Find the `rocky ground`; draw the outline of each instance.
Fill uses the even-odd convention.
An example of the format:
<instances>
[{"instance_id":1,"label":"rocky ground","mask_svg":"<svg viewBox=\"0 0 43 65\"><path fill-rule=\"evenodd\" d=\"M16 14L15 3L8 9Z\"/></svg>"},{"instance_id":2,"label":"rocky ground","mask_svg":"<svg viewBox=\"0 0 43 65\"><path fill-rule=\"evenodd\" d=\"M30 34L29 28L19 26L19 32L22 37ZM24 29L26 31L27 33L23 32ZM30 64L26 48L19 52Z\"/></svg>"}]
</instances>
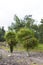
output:
<instances>
[{"instance_id":1,"label":"rocky ground","mask_svg":"<svg viewBox=\"0 0 43 65\"><path fill-rule=\"evenodd\" d=\"M22 51L23 52L15 51L11 54L9 54L11 53L3 49L0 49L0 65L43 65L43 52L30 52L28 57L28 53L26 52L24 52Z\"/></svg>"}]
</instances>

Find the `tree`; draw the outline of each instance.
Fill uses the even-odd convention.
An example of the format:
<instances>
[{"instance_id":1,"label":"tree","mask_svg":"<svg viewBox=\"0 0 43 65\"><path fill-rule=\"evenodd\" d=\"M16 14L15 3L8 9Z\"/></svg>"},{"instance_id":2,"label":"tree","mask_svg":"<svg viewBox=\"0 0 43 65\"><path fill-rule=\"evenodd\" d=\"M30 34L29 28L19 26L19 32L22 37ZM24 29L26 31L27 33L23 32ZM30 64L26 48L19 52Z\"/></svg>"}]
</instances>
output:
<instances>
[{"instance_id":1,"label":"tree","mask_svg":"<svg viewBox=\"0 0 43 65\"><path fill-rule=\"evenodd\" d=\"M12 23L10 27L7 28L10 30L15 30L17 32L19 30L21 30L19 29L25 26L25 24L24 20L18 19L20 18L16 15L15 14L14 19L15 23Z\"/></svg>"},{"instance_id":2,"label":"tree","mask_svg":"<svg viewBox=\"0 0 43 65\"><path fill-rule=\"evenodd\" d=\"M22 21L22 19L18 19L20 18L16 15L15 14L14 19L15 23L12 23L10 27L7 28L10 30L15 30L16 32L20 30L20 29L25 27L30 28L31 28L31 27L33 24L35 20L33 19L31 19L33 18L29 16L31 15L26 15Z\"/></svg>"},{"instance_id":3,"label":"tree","mask_svg":"<svg viewBox=\"0 0 43 65\"><path fill-rule=\"evenodd\" d=\"M8 32L7 33L5 36L7 42L10 48L11 54L13 51L13 47L16 46L17 42L16 40L16 36L15 32L10 32L12 31Z\"/></svg>"},{"instance_id":4,"label":"tree","mask_svg":"<svg viewBox=\"0 0 43 65\"><path fill-rule=\"evenodd\" d=\"M32 27L33 32L34 30L34 34L37 39L39 39L39 29L38 31L39 27L37 24L33 24Z\"/></svg>"},{"instance_id":5,"label":"tree","mask_svg":"<svg viewBox=\"0 0 43 65\"><path fill-rule=\"evenodd\" d=\"M24 48L28 51L28 49L33 48L37 46L37 40L38 39L34 38L34 32L31 30L27 28L23 28L19 30L17 34L17 38L18 42L23 44Z\"/></svg>"},{"instance_id":6,"label":"tree","mask_svg":"<svg viewBox=\"0 0 43 65\"><path fill-rule=\"evenodd\" d=\"M32 28L31 27L35 21L36 20L32 19L32 15L26 15L24 18L25 24L26 22L26 27L28 28Z\"/></svg>"},{"instance_id":7,"label":"tree","mask_svg":"<svg viewBox=\"0 0 43 65\"><path fill-rule=\"evenodd\" d=\"M4 34L5 36L5 31L3 26L1 29L0 27L0 42L1 42L5 41Z\"/></svg>"},{"instance_id":8,"label":"tree","mask_svg":"<svg viewBox=\"0 0 43 65\"><path fill-rule=\"evenodd\" d=\"M43 19L41 19L40 23L43 24Z\"/></svg>"},{"instance_id":9,"label":"tree","mask_svg":"<svg viewBox=\"0 0 43 65\"><path fill-rule=\"evenodd\" d=\"M43 20L42 18L40 22L41 24L39 26L39 40L42 44L43 42Z\"/></svg>"}]
</instances>

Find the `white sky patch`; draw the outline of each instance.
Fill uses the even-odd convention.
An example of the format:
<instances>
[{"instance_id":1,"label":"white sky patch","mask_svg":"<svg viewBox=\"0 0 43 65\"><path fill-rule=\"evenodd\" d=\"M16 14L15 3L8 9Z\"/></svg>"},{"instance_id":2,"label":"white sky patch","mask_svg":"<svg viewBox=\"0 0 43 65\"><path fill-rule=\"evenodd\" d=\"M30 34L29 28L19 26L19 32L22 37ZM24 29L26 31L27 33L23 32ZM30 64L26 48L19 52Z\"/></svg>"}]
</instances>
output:
<instances>
[{"instance_id":1,"label":"white sky patch","mask_svg":"<svg viewBox=\"0 0 43 65\"><path fill-rule=\"evenodd\" d=\"M13 22L14 14L15 14L21 18L22 18L26 15L32 14L33 18L39 21L42 17L43 19L43 0L0 0L0 28L2 26L6 27L4 28L7 29L7 27L11 25L11 22Z\"/></svg>"}]
</instances>

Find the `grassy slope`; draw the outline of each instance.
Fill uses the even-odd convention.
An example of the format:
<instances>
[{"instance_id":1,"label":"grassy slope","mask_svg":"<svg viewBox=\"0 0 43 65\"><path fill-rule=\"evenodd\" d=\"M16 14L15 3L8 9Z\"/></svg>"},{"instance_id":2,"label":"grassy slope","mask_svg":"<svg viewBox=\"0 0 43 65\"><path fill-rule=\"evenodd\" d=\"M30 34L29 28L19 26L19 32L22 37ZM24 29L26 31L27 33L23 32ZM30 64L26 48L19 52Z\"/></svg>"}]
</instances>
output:
<instances>
[{"instance_id":1,"label":"grassy slope","mask_svg":"<svg viewBox=\"0 0 43 65\"><path fill-rule=\"evenodd\" d=\"M38 51L36 52L40 51L38 52L43 52L43 44L39 44L38 47L37 47L33 49L30 50L33 51ZM17 47L15 47L14 50L25 51L25 49L21 46Z\"/></svg>"},{"instance_id":2,"label":"grassy slope","mask_svg":"<svg viewBox=\"0 0 43 65\"><path fill-rule=\"evenodd\" d=\"M39 44L38 47L37 47L33 49L31 49L31 51L42 52L43 52L43 44ZM24 51L26 50L22 47L24 46L17 46L19 47L14 47L14 50L19 51Z\"/></svg>"},{"instance_id":3,"label":"grassy slope","mask_svg":"<svg viewBox=\"0 0 43 65\"><path fill-rule=\"evenodd\" d=\"M43 52L43 44L39 44L38 47L37 47L33 49L30 50L32 51L36 51ZM14 47L14 50L19 51L25 51L25 49L21 46L17 46L19 47ZM9 49L8 47L1 46L0 48L2 48L6 50L10 50Z\"/></svg>"}]
</instances>

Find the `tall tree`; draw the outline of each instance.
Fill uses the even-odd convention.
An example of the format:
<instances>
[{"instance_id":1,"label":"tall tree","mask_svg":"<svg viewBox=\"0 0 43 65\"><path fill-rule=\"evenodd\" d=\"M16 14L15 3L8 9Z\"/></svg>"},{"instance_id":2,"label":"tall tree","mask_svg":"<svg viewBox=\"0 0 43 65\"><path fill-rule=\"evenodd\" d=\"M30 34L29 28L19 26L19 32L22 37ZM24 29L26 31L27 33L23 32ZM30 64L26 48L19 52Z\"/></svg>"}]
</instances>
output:
<instances>
[{"instance_id":1,"label":"tall tree","mask_svg":"<svg viewBox=\"0 0 43 65\"><path fill-rule=\"evenodd\" d=\"M33 24L35 20L33 19L31 19L33 18L28 15L27 14L24 18L26 25L26 27L31 28L31 27Z\"/></svg>"},{"instance_id":2,"label":"tall tree","mask_svg":"<svg viewBox=\"0 0 43 65\"><path fill-rule=\"evenodd\" d=\"M8 28L11 30L15 30L16 31L20 30L20 29L25 27L30 28L31 28L32 24L33 26L34 20L35 19L31 19L33 18L27 15L26 15L22 21L22 19L18 19L20 18L16 15L15 14L14 19L15 23L12 23L10 27Z\"/></svg>"},{"instance_id":3,"label":"tall tree","mask_svg":"<svg viewBox=\"0 0 43 65\"><path fill-rule=\"evenodd\" d=\"M5 41L4 34L5 36L5 31L3 26L1 29L0 27L0 41Z\"/></svg>"},{"instance_id":4,"label":"tall tree","mask_svg":"<svg viewBox=\"0 0 43 65\"><path fill-rule=\"evenodd\" d=\"M21 28L25 26L24 20L18 19L20 18L16 15L15 14L14 19L15 23L12 23L10 27L9 28L10 30L14 30L17 31Z\"/></svg>"},{"instance_id":5,"label":"tall tree","mask_svg":"<svg viewBox=\"0 0 43 65\"><path fill-rule=\"evenodd\" d=\"M43 20L42 18L40 22L41 24L39 26L39 37L40 35L39 39L42 44L43 42Z\"/></svg>"},{"instance_id":6,"label":"tall tree","mask_svg":"<svg viewBox=\"0 0 43 65\"><path fill-rule=\"evenodd\" d=\"M36 38L39 39L39 29L38 31L39 27L37 24L33 24L32 27L31 27L34 32Z\"/></svg>"}]
</instances>

